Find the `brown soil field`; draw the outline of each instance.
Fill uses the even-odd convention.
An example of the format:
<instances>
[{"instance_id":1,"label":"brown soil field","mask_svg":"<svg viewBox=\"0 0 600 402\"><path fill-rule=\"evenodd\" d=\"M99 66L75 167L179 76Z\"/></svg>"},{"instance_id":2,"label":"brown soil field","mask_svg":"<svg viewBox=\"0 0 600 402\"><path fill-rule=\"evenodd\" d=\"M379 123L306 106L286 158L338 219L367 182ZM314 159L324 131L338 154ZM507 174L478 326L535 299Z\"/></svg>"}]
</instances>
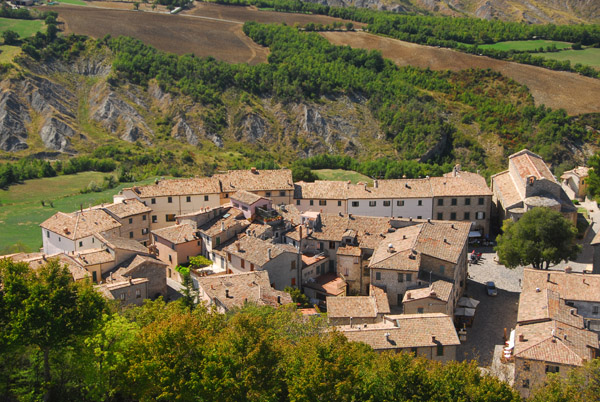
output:
<instances>
[{"instance_id":1,"label":"brown soil field","mask_svg":"<svg viewBox=\"0 0 600 402\"><path fill-rule=\"evenodd\" d=\"M591 78L568 72L555 71L533 66L498 60L482 56L468 54L448 49L425 46L374 35L363 32L323 32L322 35L332 43L338 45L348 45L359 48L380 50L385 58L390 59L400 66L408 65L435 70L450 70L455 71L471 68L491 69L501 73L528 87L535 100L536 104L543 104L552 108L563 108L571 115L600 112L600 79Z\"/></svg>"},{"instance_id":2,"label":"brown soil field","mask_svg":"<svg viewBox=\"0 0 600 402\"><path fill-rule=\"evenodd\" d=\"M172 16L161 6L152 12L149 4L140 3L140 11L134 11L132 2L91 1L87 7L62 4L52 8L59 13L59 21L64 22L63 29L65 33L74 33L87 35L96 38L102 37L108 34L115 36L121 35L134 37L161 50L178 54L193 53L200 57L212 56L225 62L257 64L266 61L268 50L250 40L242 31L242 24L247 21L255 21L266 23L306 24L310 22L326 24L342 20L326 16L260 11L255 8L219 5L217 4L196 2L192 8Z\"/></svg>"},{"instance_id":3,"label":"brown soil field","mask_svg":"<svg viewBox=\"0 0 600 402\"><path fill-rule=\"evenodd\" d=\"M97 38L103 37L107 34L114 36L124 35L134 37L161 50L179 54L192 53L201 57L212 56L220 60L235 63L243 62L253 64L265 62L269 50L256 44L242 33L242 23L220 21L209 19L204 19L181 15L171 15L162 13L75 6L61 5L54 8L59 14L59 21L64 21L63 32L82 34Z\"/></svg>"}]
</instances>

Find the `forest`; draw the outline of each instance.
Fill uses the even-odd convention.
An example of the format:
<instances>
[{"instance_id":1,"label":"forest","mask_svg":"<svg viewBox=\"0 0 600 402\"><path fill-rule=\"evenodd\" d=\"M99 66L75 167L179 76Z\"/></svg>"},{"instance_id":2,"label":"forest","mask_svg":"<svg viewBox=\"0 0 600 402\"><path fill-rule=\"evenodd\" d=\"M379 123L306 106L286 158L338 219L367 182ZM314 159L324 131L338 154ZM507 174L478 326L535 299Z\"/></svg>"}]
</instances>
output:
<instances>
[{"instance_id":1,"label":"forest","mask_svg":"<svg viewBox=\"0 0 600 402\"><path fill-rule=\"evenodd\" d=\"M506 384L480 372L475 362L451 362L444 365L408 354L376 353L366 345L348 342L344 336L327 328L325 317L304 318L291 304L277 309L249 304L224 315L182 299L167 304L162 299L146 301L143 306L123 308L104 299L87 281L73 282L68 270L53 259L33 271L27 264L1 260L0 266L0 399L4 401L274 401L482 401L520 401L519 395ZM532 398L537 401L583 400L598 391L598 382L583 380L597 374L598 364L595 360L569 378L551 377L550 383Z\"/></svg>"}]
</instances>

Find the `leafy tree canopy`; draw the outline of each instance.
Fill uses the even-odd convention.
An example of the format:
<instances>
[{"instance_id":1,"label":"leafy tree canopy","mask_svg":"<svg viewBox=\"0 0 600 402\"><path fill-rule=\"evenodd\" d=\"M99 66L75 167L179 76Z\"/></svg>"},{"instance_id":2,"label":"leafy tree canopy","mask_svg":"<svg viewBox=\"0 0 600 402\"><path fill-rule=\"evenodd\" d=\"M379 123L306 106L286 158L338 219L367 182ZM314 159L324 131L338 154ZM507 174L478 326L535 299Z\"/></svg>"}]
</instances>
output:
<instances>
[{"instance_id":1,"label":"leafy tree canopy","mask_svg":"<svg viewBox=\"0 0 600 402\"><path fill-rule=\"evenodd\" d=\"M582 248L575 242L577 231L573 224L563 217L561 213L547 208L535 208L525 213L517 222L506 220L503 225L503 234L498 236L496 249L500 262L510 268L514 268L520 265L524 266L531 265L537 269L548 269L550 265L570 260L575 259Z\"/></svg>"}]
</instances>

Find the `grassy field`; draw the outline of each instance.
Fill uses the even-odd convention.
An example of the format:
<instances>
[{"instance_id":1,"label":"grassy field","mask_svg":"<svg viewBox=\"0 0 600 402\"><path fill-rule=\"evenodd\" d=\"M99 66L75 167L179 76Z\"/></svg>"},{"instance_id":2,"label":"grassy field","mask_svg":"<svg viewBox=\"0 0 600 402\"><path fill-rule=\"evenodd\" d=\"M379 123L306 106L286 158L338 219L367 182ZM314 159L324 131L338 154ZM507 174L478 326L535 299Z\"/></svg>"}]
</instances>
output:
<instances>
[{"instance_id":1,"label":"grassy field","mask_svg":"<svg viewBox=\"0 0 600 402\"><path fill-rule=\"evenodd\" d=\"M60 3L76 5L82 5L84 6L88 4L83 1L79 0L54 0L57 1Z\"/></svg>"},{"instance_id":2,"label":"grassy field","mask_svg":"<svg viewBox=\"0 0 600 402\"><path fill-rule=\"evenodd\" d=\"M0 63L11 63L13 60L15 56L21 52L21 48L17 46L2 45L1 47L0 45Z\"/></svg>"},{"instance_id":3,"label":"grassy field","mask_svg":"<svg viewBox=\"0 0 600 402\"><path fill-rule=\"evenodd\" d=\"M541 47L545 48L549 46L555 45L557 49L565 49L570 48L572 44L567 42L554 41L546 40L529 40L527 41L511 41L501 42L493 44L487 45L479 45L479 48L486 49L492 49L506 51L512 50L525 51L530 51L539 49Z\"/></svg>"},{"instance_id":4,"label":"grassy field","mask_svg":"<svg viewBox=\"0 0 600 402\"><path fill-rule=\"evenodd\" d=\"M367 182L371 187L373 180L366 176L354 171L348 171L340 169L323 169L321 170L314 170L313 172L317 175L319 179L323 180L346 181L350 180L353 183L363 182Z\"/></svg>"},{"instance_id":5,"label":"grassy field","mask_svg":"<svg viewBox=\"0 0 600 402\"><path fill-rule=\"evenodd\" d=\"M16 19L0 18L0 33L7 30L11 30L16 32L22 37L28 37L33 35L40 30L41 30L45 23L41 20L22 20Z\"/></svg>"},{"instance_id":6,"label":"grassy field","mask_svg":"<svg viewBox=\"0 0 600 402\"><path fill-rule=\"evenodd\" d=\"M85 187L92 181L101 184L106 173L92 172L85 172L74 175L46 178L27 181L23 184L11 186L8 190L0 190L0 254L3 254L2 250L18 242L22 244L32 251L38 250L41 245L41 233L39 224L57 212L71 212L79 209L81 204L86 207L104 202L112 202L112 196L125 187L130 187L133 183L121 184L116 188L96 193L81 194L80 190ZM148 179L141 184L150 183L154 179ZM48 205L49 200L53 202L54 208ZM41 204L42 199L46 201L46 207Z\"/></svg>"},{"instance_id":7,"label":"grassy field","mask_svg":"<svg viewBox=\"0 0 600 402\"><path fill-rule=\"evenodd\" d=\"M600 68L600 48L588 48L581 50L566 50L558 52L544 53L540 53L536 55L542 56L549 59L553 59L561 61L569 60L572 65L579 63L593 67Z\"/></svg>"}]
</instances>

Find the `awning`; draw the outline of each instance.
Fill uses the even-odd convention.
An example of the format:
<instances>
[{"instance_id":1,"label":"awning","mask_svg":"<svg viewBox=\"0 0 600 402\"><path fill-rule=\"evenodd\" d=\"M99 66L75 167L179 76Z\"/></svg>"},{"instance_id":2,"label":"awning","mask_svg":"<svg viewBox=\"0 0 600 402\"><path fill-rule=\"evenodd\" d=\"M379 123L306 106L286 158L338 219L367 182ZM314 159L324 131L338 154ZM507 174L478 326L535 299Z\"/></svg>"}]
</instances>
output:
<instances>
[{"instance_id":1,"label":"awning","mask_svg":"<svg viewBox=\"0 0 600 402\"><path fill-rule=\"evenodd\" d=\"M455 309L455 316L462 316L473 317L475 314L475 309L473 308L468 308L460 307Z\"/></svg>"},{"instance_id":2,"label":"awning","mask_svg":"<svg viewBox=\"0 0 600 402\"><path fill-rule=\"evenodd\" d=\"M472 308L473 309L477 307L480 302L480 301L477 300L472 298L465 297L461 297L458 302L457 305L460 307Z\"/></svg>"},{"instance_id":3,"label":"awning","mask_svg":"<svg viewBox=\"0 0 600 402\"><path fill-rule=\"evenodd\" d=\"M469 234L469 238L473 238L480 237L482 236L480 232L478 231L470 231Z\"/></svg>"}]
</instances>

